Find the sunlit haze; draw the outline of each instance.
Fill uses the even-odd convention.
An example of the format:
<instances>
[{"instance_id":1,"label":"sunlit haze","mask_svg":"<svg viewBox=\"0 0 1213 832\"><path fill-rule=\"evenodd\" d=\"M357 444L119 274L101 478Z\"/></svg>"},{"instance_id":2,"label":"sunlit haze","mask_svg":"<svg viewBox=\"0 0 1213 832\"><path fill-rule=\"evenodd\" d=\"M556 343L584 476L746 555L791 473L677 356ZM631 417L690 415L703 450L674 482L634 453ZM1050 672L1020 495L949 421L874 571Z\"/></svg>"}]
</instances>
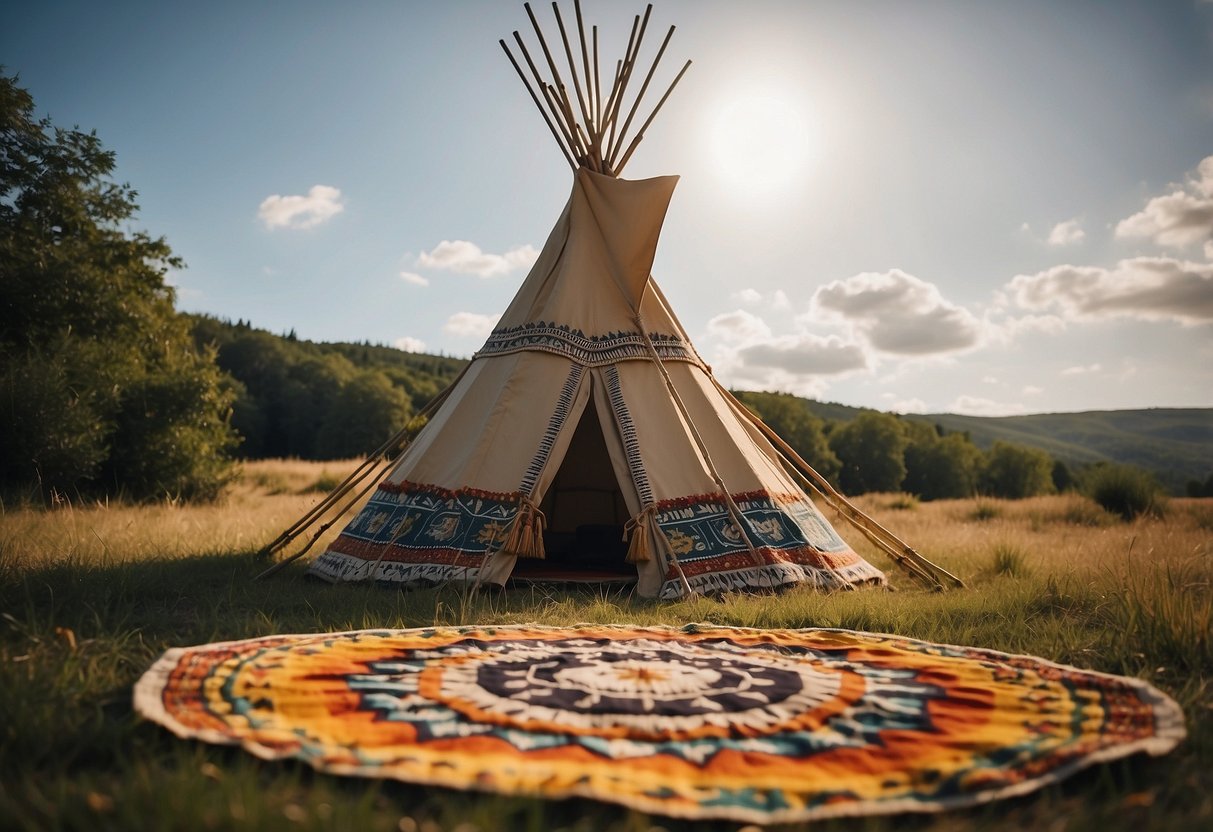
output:
<instances>
[{"instance_id":1,"label":"sunlit haze","mask_svg":"<svg viewBox=\"0 0 1213 832\"><path fill-rule=\"evenodd\" d=\"M702 354L726 384L747 389L776 389L885 410L995 414L1213 404L1213 3L1182 0L1021 0L1016 3L657 0L639 61L647 68L670 24L678 25L640 113L643 117L687 58L694 63L646 133L625 177L679 174L653 273ZM188 267L172 274L179 306L314 340L362 340L467 357L477 349L512 297L568 197L571 171L496 41L529 26L520 1L106 3L20 1L6 4L0 31L0 58L55 124L95 129L140 197L139 227L166 238ZM645 5L584 0L586 22L599 24L604 75L624 51L633 14ZM541 23L554 28L549 5L534 4Z\"/></svg>"},{"instance_id":2,"label":"sunlit haze","mask_svg":"<svg viewBox=\"0 0 1213 832\"><path fill-rule=\"evenodd\" d=\"M806 168L815 153L815 141L806 102L793 94L774 92L761 88L739 91L721 101L705 137L712 152L714 171L730 192L743 197L777 198L779 190L812 187L806 176Z\"/></svg>"}]
</instances>

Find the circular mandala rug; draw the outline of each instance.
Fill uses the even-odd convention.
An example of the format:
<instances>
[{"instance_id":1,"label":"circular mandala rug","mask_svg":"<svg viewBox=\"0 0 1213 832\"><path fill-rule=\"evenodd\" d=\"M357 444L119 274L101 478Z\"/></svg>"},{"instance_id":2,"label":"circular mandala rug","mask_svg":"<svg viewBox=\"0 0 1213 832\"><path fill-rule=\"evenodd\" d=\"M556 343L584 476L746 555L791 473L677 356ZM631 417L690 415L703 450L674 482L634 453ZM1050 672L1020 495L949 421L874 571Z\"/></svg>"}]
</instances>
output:
<instances>
[{"instance_id":1,"label":"circular mandala rug","mask_svg":"<svg viewBox=\"0 0 1213 832\"><path fill-rule=\"evenodd\" d=\"M1084 671L1036 658L843 630L761 630L692 625L685 627L462 627L275 636L169 650L135 686L136 710L183 737L241 746L262 758L296 758L326 772L552 798L579 795L673 816L769 822L959 807L1031 791L1091 764L1141 751L1163 755L1184 736L1182 713L1174 701L1140 680Z\"/></svg>"}]
</instances>

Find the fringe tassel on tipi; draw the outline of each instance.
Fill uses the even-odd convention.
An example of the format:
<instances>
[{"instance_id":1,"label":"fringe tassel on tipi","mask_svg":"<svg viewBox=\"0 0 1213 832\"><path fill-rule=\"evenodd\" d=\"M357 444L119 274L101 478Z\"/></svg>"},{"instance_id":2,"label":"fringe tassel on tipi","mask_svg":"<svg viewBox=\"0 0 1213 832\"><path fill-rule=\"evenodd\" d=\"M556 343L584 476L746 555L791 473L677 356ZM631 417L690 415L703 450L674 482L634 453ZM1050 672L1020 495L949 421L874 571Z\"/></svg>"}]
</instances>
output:
<instances>
[{"instance_id":1,"label":"fringe tassel on tipi","mask_svg":"<svg viewBox=\"0 0 1213 832\"><path fill-rule=\"evenodd\" d=\"M623 540L630 541L626 559L628 563L640 563L652 560L653 536L658 530L654 528L656 505L651 505L627 523L624 528Z\"/></svg>"},{"instance_id":2,"label":"fringe tassel on tipi","mask_svg":"<svg viewBox=\"0 0 1213 832\"><path fill-rule=\"evenodd\" d=\"M525 496L521 498L519 507L501 548L502 553L522 558L545 559L543 533L546 526L546 517L530 498Z\"/></svg>"}]
</instances>

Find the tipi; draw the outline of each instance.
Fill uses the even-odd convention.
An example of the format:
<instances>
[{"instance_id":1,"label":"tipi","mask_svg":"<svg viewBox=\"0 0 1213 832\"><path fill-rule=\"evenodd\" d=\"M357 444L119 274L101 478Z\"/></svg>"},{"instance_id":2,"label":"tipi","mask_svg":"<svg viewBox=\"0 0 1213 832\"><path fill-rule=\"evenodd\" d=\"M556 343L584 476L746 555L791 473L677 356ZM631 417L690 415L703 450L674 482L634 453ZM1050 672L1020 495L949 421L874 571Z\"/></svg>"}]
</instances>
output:
<instances>
[{"instance_id":1,"label":"tipi","mask_svg":"<svg viewBox=\"0 0 1213 832\"><path fill-rule=\"evenodd\" d=\"M609 91L598 87L597 28L592 28L593 69L577 3L581 56L576 56L554 5L574 90L568 92L531 10L527 7L553 80L544 81L517 31L513 34L541 95L501 41L574 170L572 194L527 278L490 336L461 375L428 409L428 421L411 442L395 436L329 499L329 509L374 493L343 531L311 565L310 574L332 581L503 583L516 574L599 580L630 571L640 595L674 599L692 594L774 589L805 583L826 589L885 583L885 576L844 542L811 501L805 488L818 491L898 562L935 586L948 576L852 508L718 382L694 348L650 273L660 231L678 177L628 181L617 178L653 117L624 145L630 124L673 30L672 26L625 120L622 106L652 8L633 21L632 34ZM319 509L282 535L275 549L321 517Z\"/></svg>"}]
</instances>

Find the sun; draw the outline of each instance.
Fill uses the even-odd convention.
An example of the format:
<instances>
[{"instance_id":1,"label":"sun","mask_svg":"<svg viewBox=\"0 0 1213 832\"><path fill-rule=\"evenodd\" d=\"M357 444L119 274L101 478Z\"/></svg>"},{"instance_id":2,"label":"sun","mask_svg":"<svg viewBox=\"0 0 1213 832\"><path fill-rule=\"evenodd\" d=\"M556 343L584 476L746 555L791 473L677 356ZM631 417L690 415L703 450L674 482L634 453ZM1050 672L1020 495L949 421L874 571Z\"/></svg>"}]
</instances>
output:
<instances>
[{"instance_id":1,"label":"sun","mask_svg":"<svg viewBox=\"0 0 1213 832\"><path fill-rule=\"evenodd\" d=\"M791 186L802 180L806 165L812 157L816 138L806 106L793 95L771 92L750 94L726 100L717 111L709 127L710 148L714 169L731 191L741 195L766 195Z\"/></svg>"}]
</instances>

